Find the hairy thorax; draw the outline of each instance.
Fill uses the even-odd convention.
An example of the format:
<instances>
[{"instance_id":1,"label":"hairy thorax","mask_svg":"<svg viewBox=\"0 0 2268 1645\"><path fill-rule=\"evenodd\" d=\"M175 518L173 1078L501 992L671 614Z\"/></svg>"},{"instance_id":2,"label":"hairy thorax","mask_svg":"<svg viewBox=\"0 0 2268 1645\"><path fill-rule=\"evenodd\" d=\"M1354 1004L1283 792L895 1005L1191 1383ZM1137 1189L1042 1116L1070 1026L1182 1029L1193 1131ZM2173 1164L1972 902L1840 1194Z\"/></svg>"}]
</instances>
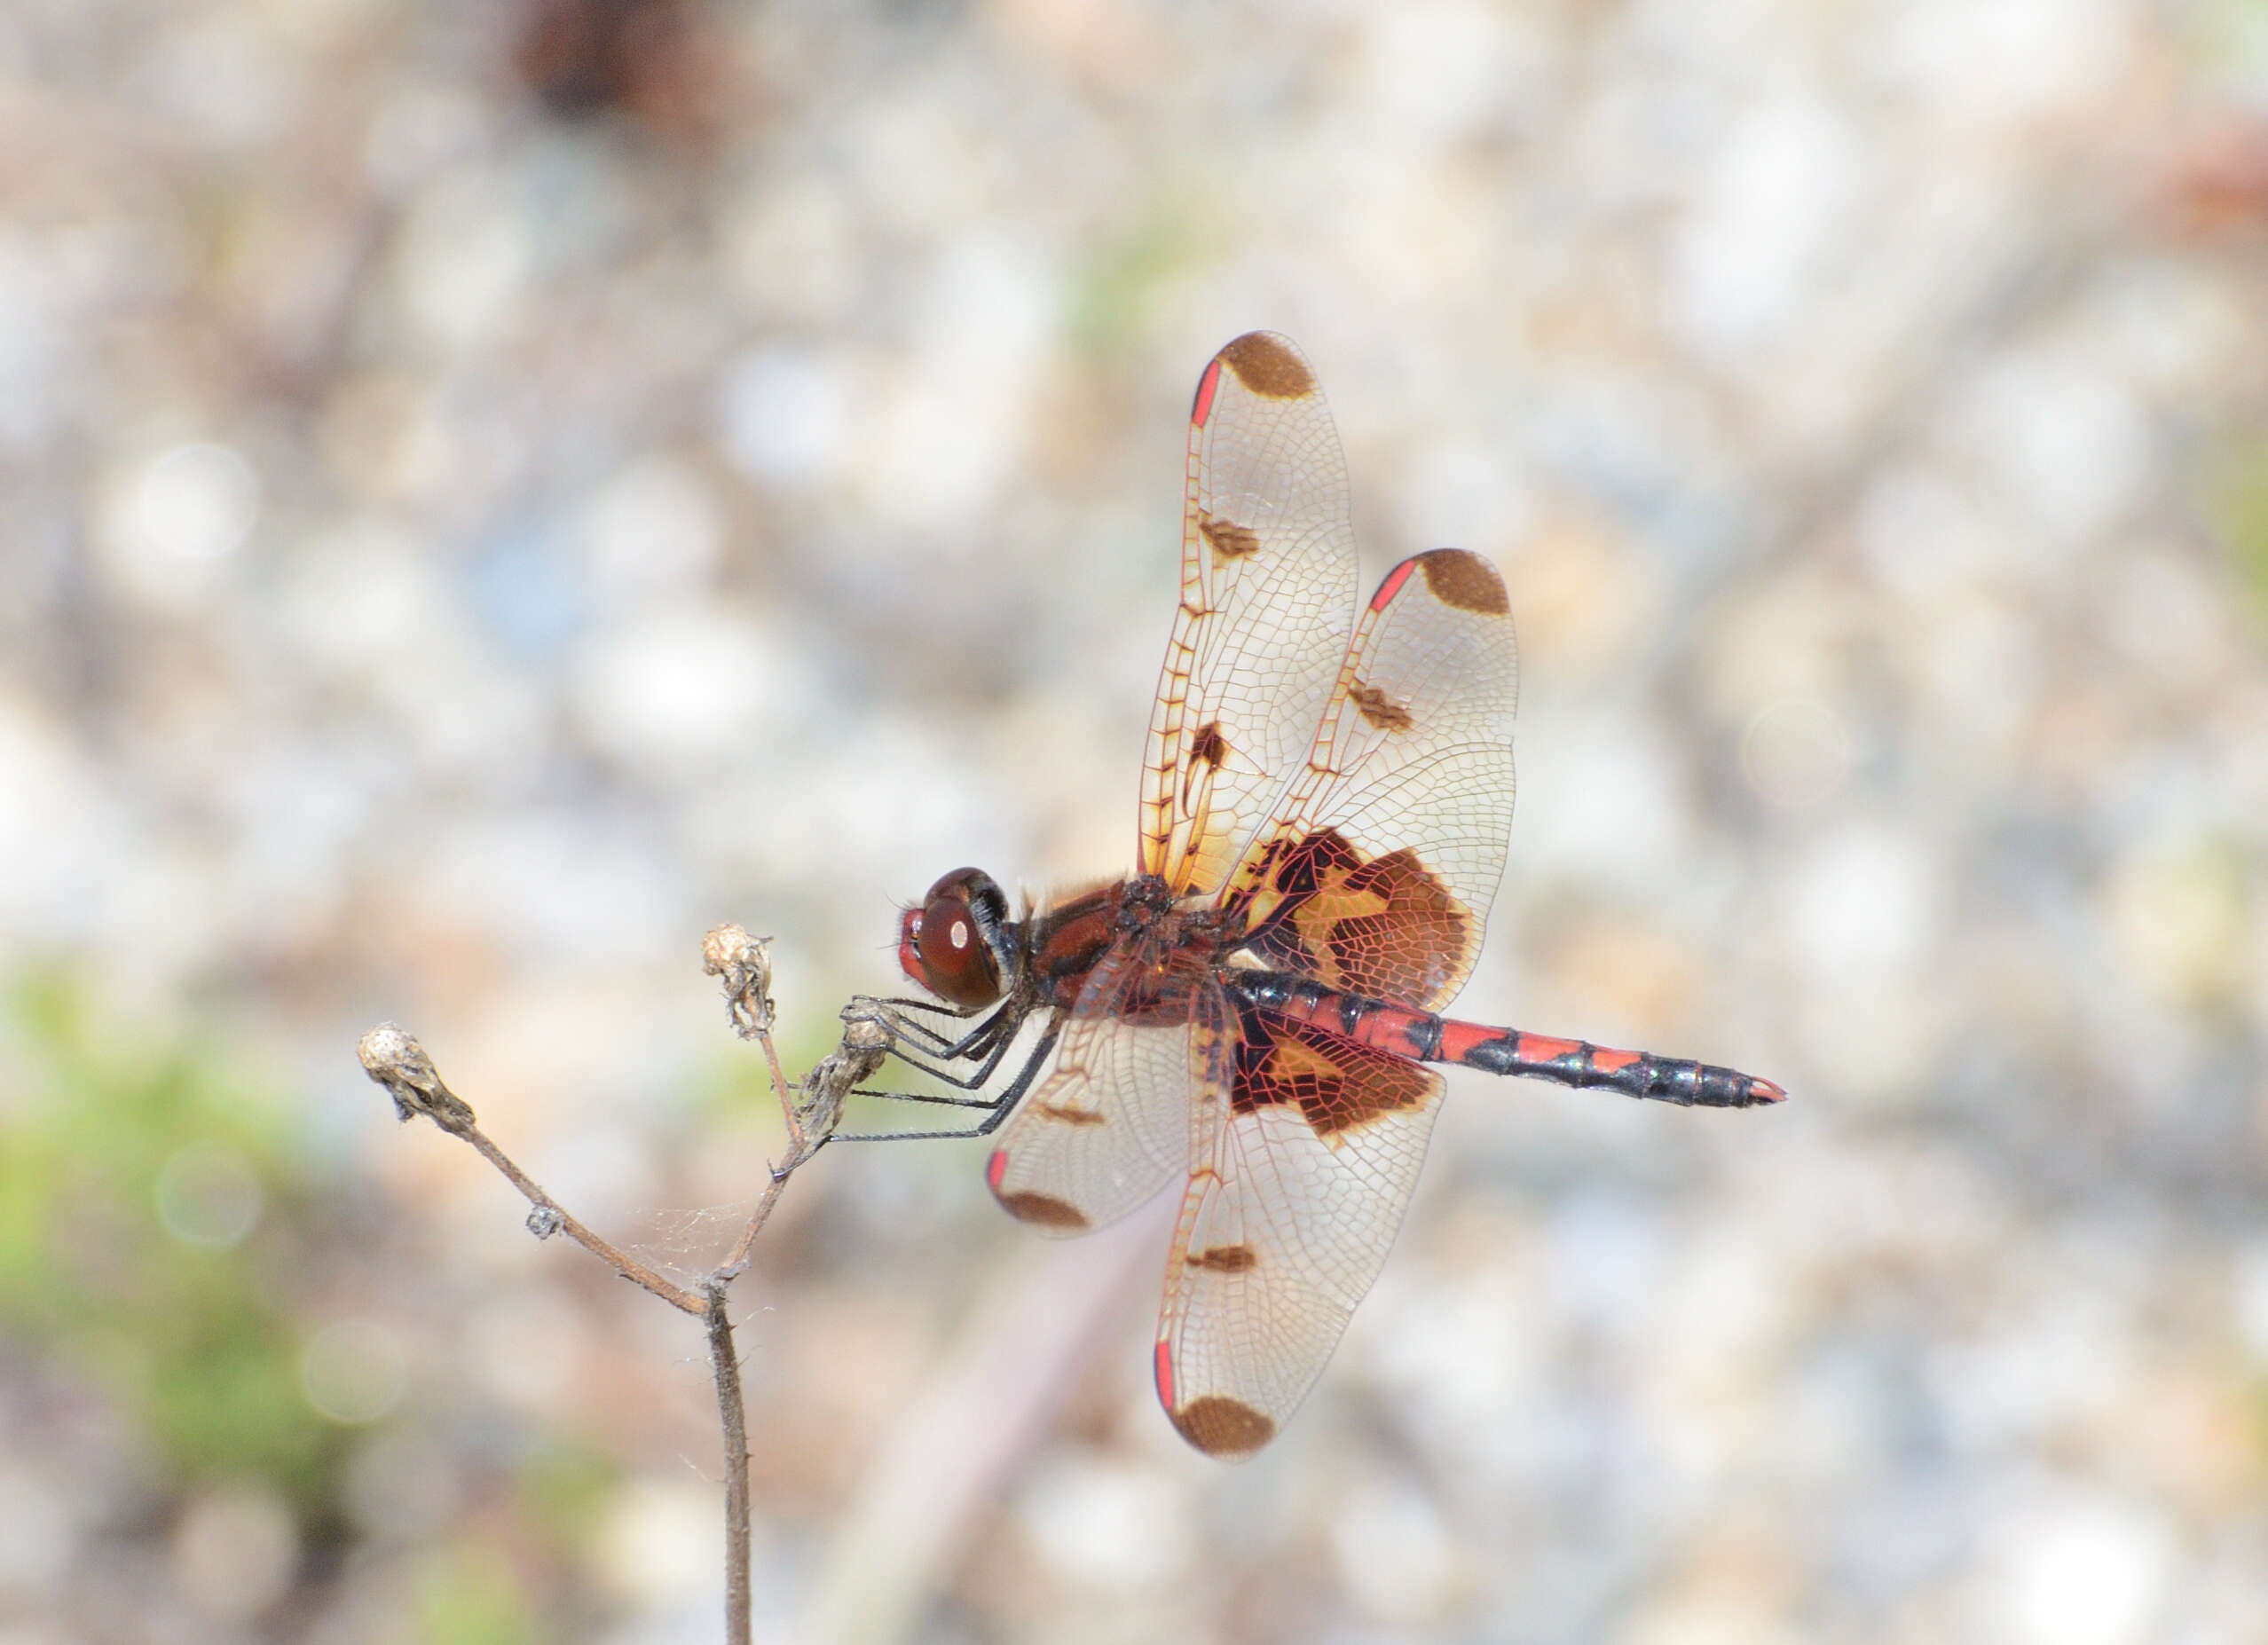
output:
<instances>
[{"instance_id":1,"label":"hairy thorax","mask_svg":"<svg viewBox=\"0 0 2268 1645\"><path fill-rule=\"evenodd\" d=\"M1187 1019L1196 989L1210 977L1222 955L1226 918L1208 899L1176 900L1163 880L1143 875L1097 888L1032 917L1033 969L1048 1002L1083 1013L1106 1011L1138 1023L1162 1024ZM1107 960L1105 987L1090 993L1089 985Z\"/></svg>"}]
</instances>

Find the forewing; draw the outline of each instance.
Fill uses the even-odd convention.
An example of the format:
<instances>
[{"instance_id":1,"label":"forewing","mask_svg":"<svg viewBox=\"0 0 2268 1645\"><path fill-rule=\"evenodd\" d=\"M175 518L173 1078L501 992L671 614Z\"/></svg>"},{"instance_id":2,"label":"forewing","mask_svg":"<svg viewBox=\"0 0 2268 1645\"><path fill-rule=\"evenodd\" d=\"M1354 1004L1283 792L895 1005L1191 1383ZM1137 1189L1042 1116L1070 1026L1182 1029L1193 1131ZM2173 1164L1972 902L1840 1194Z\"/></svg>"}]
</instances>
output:
<instances>
[{"instance_id":1,"label":"forewing","mask_svg":"<svg viewBox=\"0 0 2268 1645\"><path fill-rule=\"evenodd\" d=\"M1316 1381L1390 1250L1415 1185L1444 1087L1436 1071L1328 1033L1228 1002L1217 994L1201 1002L1192 1046L1200 1098L1193 1111L1192 1170L1169 1261L1154 1366L1161 1402L1183 1437L1207 1454L1234 1460L1255 1452L1279 1430Z\"/></svg>"},{"instance_id":2,"label":"forewing","mask_svg":"<svg viewBox=\"0 0 2268 1645\"><path fill-rule=\"evenodd\" d=\"M1309 362L1287 338L1256 331L1233 340L1205 368L1193 408L1189 440L1181 598L1161 677L1147 748L1140 822L1142 868L1184 894L1216 892L1298 763L1335 677L1351 622L1358 575L1343 458L1331 417Z\"/></svg>"},{"instance_id":3,"label":"forewing","mask_svg":"<svg viewBox=\"0 0 2268 1645\"><path fill-rule=\"evenodd\" d=\"M1248 949L1265 964L1309 975L1334 988L1435 1011L1456 995L1477 958L1487 915L1504 867L1515 792L1512 728L1516 694L1516 651L1504 586L1490 562L1475 553L1444 549L1416 556L1390 572L1362 614L1302 770L1225 886L1222 901L1240 915Z\"/></svg>"},{"instance_id":4,"label":"forewing","mask_svg":"<svg viewBox=\"0 0 2268 1645\"><path fill-rule=\"evenodd\" d=\"M1115 1010L1135 979L1138 957L1122 948L1106 956L1091 977L1059 1036L1054 1067L1010 1119L988 1164L988 1181L1005 1210L1043 1232L1067 1236L1087 1232L1131 1211L1187 1171L1186 1113L1191 1098L1191 1024L1185 1013L1177 1021L1132 1022Z\"/></svg>"}]
</instances>

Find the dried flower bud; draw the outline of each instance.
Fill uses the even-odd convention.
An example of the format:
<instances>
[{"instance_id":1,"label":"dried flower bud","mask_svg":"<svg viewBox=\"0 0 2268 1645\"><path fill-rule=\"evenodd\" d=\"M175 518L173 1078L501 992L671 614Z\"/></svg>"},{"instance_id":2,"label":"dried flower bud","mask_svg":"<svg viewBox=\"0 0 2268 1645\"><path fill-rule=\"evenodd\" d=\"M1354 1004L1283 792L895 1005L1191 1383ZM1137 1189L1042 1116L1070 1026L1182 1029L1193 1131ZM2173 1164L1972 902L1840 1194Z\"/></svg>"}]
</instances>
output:
<instances>
[{"instance_id":1,"label":"dried flower bud","mask_svg":"<svg viewBox=\"0 0 2268 1645\"><path fill-rule=\"evenodd\" d=\"M704 941L704 964L706 973L722 978L730 1020L740 1037L747 1039L769 1031L776 1021L776 1008L769 994L772 975L769 956L770 938L752 938L738 925L726 924L709 931Z\"/></svg>"},{"instance_id":2,"label":"dried flower bud","mask_svg":"<svg viewBox=\"0 0 2268 1645\"><path fill-rule=\"evenodd\" d=\"M370 1078L385 1087L395 1102L398 1120L406 1122L419 1114L429 1117L444 1129L461 1133L476 1123L472 1108L448 1090L422 1047L408 1031L389 1021L368 1030L358 1043L358 1055Z\"/></svg>"}]
</instances>

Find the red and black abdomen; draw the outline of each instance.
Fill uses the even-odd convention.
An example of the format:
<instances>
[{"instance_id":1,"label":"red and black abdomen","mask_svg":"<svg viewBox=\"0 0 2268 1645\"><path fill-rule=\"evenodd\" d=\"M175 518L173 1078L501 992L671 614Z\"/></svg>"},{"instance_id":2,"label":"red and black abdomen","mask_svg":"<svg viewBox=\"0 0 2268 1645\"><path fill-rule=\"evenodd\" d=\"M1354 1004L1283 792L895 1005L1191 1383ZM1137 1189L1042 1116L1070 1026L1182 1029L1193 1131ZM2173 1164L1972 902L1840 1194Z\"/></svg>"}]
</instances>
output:
<instances>
[{"instance_id":1,"label":"red and black abdomen","mask_svg":"<svg viewBox=\"0 0 2268 1645\"><path fill-rule=\"evenodd\" d=\"M1691 1106L1739 1107L1779 1102L1786 1093L1774 1083L1730 1068L1466 1022L1331 988L1289 973L1225 967L1222 975L1232 993L1256 1008L1414 1060L1474 1067L1491 1074L1540 1078L1579 1089L1606 1089L1635 1098Z\"/></svg>"}]
</instances>

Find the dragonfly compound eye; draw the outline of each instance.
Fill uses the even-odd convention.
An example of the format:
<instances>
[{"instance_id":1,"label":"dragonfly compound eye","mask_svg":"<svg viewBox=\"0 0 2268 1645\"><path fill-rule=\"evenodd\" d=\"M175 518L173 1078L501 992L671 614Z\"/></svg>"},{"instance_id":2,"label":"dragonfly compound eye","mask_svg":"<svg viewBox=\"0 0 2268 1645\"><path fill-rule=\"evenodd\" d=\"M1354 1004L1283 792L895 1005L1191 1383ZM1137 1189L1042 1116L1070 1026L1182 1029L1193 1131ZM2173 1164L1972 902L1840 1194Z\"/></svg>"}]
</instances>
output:
<instances>
[{"instance_id":1,"label":"dragonfly compound eye","mask_svg":"<svg viewBox=\"0 0 2268 1645\"><path fill-rule=\"evenodd\" d=\"M902 962L910 975L941 998L965 1008L980 1008L999 1000L1003 993L999 923L1006 903L989 878L973 869L946 876L933 887L921 909L908 911L902 933Z\"/></svg>"}]
</instances>

